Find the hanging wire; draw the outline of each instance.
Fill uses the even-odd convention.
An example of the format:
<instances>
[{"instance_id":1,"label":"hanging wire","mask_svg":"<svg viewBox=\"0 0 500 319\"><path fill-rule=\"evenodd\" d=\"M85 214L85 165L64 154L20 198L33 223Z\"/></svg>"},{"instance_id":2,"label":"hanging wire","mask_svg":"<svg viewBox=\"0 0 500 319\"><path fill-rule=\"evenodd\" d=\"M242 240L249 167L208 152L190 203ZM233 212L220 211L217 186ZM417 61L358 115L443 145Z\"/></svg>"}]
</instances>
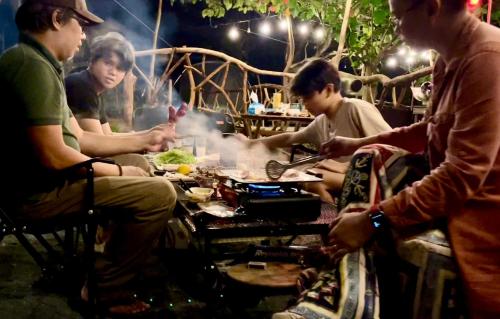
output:
<instances>
[{"instance_id":1,"label":"hanging wire","mask_svg":"<svg viewBox=\"0 0 500 319\"><path fill-rule=\"evenodd\" d=\"M287 42L267 35L263 35L263 34L251 31L249 32L247 28L247 30L240 28L236 28L239 30L245 32L243 33L252 34L261 37L267 38L267 39L271 40L285 44L289 44Z\"/></svg>"},{"instance_id":2,"label":"hanging wire","mask_svg":"<svg viewBox=\"0 0 500 319\"><path fill-rule=\"evenodd\" d=\"M155 31L138 17L135 15L127 8L117 0L114 0L112 1L116 4L133 17L148 30L151 31L152 34L155 34ZM174 47L171 44L160 36L158 36L158 40L159 39L163 42L170 47Z\"/></svg>"}]
</instances>

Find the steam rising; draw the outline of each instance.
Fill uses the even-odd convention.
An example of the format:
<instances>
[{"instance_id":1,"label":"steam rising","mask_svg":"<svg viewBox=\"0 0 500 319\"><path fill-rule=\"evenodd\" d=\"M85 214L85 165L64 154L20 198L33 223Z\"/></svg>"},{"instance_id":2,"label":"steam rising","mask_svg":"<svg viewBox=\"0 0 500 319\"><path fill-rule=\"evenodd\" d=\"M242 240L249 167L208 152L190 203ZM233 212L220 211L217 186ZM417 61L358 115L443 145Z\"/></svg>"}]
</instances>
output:
<instances>
[{"instance_id":1,"label":"steam rising","mask_svg":"<svg viewBox=\"0 0 500 319\"><path fill-rule=\"evenodd\" d=\"M248 148L246 143L240 137L223 135L219 130L214 129L214 124L211 118L204 114L190 112L177 123L176 131L180 141L190 139L206 139L206 154L208 155L216 153L220 153L220 161L224 167L234 167L242 169L263 169L266 163L271 159L277 159L279 155L269 150L261 144L258 144Z\"/></svg>"}]
</instances>

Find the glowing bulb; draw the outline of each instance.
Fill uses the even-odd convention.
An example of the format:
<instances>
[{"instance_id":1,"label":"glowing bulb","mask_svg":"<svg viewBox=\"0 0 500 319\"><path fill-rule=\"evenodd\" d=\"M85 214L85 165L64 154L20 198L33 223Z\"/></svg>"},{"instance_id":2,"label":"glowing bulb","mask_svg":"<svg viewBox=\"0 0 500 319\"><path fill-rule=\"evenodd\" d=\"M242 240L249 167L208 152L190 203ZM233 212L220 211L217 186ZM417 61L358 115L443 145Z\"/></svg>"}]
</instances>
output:
<instances>
[{"instance_id":1,"label":"glowing bulb","mask_svg":"<svg viewBox=\"0 0 500 319\"><path fill-rule=\"evenodd\" d=\"M315 30L313 35L316 40L319 41L324 39L325 35L325 30L321 27Z\"/></svg>"},{"instance_id":2,"label":"glowing bulb","mask_svg":"<svg viewBox=\"0 0 500 319\"><path fill-rule=\"evenodd\" d=\"M303 35L304 36L308 34L309 32L309 25L306 23L302 23L298 26L298 30L299 34Z\"/></svg>"},{"instance_id":3,"label":"glowing bulb","mask_svg":"<svg viewBox=\"0 0 500 319\"><path fill-rule=\"evenodd\" d=\"M406 64L409 66L413 65L416 61L415 57L413 56L408 56L405 60Z\"/></svg>"},{"instance_id":4,"label":"glowing bulb","mask_svg":"<svg viewBox=\"0 0 500 319\"><path fill-rule=\"evenodd\" d=\"M288 26L289 24L287 20L283 18L282 20L281 18L278 24L279 29L282 31L286 31L288 30Z\"/></svg>"},{"instance_id":5,"label":"glowing bulb","mask_svg":"<svg viewBox=\"0 0 500 319\"><path fill-rule=\"evenodd\" d=\"M408 51L406 47L401 47L398 49L398 53L396 53L400 56L403 56L407 54Z\"/></svg>"},{"instance_id":6,"label":"glowing bulb","mask_svg":"<svg viewBox=\"0 0 500 319\"><path fill-rule=\"evenodd\" d=\"M394 68L397 67L398 63L397 59L395 57L391 57L386 60L386 66L390 68Z\"/></svg>"},{"instance_id":7,"label":"glowing bulb","mask_svg":"<svg viewBox=\"0 0 500 319\"><path fill-rule=\"evenodd\" d=\"M235 41L240 38L240 33L236 26L234 26L230 28L228 32L228 36L231 41Z\"/></svg>"},{"instance_id":8,"label":"glowing bulb","mask_svg":"<svg viewBox=\"0 0 500 319\"><path fill-rule=\"evenodd\" d=\"M410 55L408 56L414 57L418 54L417 53L415 50L411 49L410 49L408 53Z\"/></svg>"},{"instance_id":9,"label":"glowing bulb","mask_svg":"<svg viewBox=\"0 0 500 319\"><path fill-rule=\"evenodd\" d=\"M420 56L422 60L429 61L431 58L431 52L432 51L429 50L421 52Z\"/></svg>"},{"instance_id":10,"label":"glowing bulb","mask_svg":"<svg viewBox=\"0 0 500 319\"><path fill-rule=\"evenodd\" d=\"M266 21L262 23L259 28L259 32L265 35L269 35L270 34L272 29L270 23Z\"/></svg>"}]
</instances>

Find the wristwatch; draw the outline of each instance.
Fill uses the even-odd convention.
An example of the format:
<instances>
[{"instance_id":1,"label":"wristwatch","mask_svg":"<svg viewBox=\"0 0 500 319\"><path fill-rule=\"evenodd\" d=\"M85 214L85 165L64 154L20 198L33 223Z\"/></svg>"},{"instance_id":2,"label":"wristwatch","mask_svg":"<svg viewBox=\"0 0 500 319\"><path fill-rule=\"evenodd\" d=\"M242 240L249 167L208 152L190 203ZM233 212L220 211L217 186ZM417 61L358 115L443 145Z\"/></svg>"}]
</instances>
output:
<instances>
[{"instance_id":1,"label":"wristwatch","mask_svg":"<svg viewBox=\"0 0 500 319\"><path fill-rule=\"evenodd\" d=\"M374 230L378 233L383 231L388 228L387 227L387 220L383 211L379 210L372 211L374 212L369 213L369 216L370 222Z\"/></svg>"}]
</instances>

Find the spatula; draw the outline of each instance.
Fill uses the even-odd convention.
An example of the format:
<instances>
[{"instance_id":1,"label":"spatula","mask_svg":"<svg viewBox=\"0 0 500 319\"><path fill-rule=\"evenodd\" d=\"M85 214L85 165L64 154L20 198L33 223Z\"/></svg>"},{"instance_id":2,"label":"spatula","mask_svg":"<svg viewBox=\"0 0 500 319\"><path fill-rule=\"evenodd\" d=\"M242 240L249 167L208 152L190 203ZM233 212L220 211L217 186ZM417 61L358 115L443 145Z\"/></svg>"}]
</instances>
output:
<instances>
[{"instance_id":1,"label":"spatula","mask_svg":"<svg viewBox=\"0 0 500 319\"><path fill-rule=\"evenodd\" d=\"M283 164L275 160L271 160L267 162L265 168L267 176L272 180L276 180L280 178L286 170L304 164L317 162L327 158L327 155L314 155L292 163L287 164Z\"/></svg>"}]
</instances>

